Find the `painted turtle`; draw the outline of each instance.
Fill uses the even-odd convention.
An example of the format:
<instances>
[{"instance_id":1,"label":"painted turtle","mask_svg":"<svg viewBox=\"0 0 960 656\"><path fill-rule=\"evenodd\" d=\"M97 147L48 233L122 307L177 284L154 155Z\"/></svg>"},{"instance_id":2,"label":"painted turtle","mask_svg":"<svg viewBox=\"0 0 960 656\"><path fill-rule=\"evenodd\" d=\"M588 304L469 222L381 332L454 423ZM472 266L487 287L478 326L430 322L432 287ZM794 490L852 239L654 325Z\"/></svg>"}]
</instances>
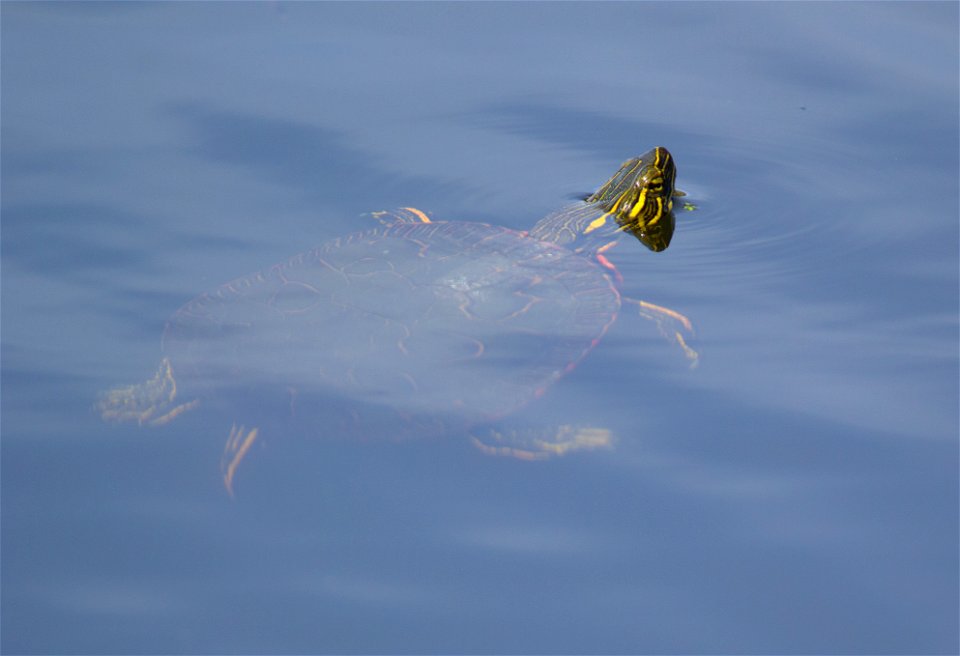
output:
<instances>
[{"instance_id":1,"label":"painted turtle","mask_svg":"<svg viewBox=\"0 0 960 656\"><path fill-rule=\"evenodd\" d=\"M103 419L160 425L210 399L230 399L231 412L243 415L247 425L262 426L257 414L287 416L326 433L348 432L388 437L421 436L462 428L486 452L533 458L609 444L609 432L563 425L551 434L490 431L486 438L476 431L528 404L569 371L595 346L616 319L623 300L618 291L619 275L604 254L627 231L656 252L667 248L673 232L674 161L666 148L658 147L625 163L594 195L545 216L528 233L483 223L434 221L414 207L374 214L381 226L330 241L265 270L228 283L187 303L168 320L162 340L163 358L157 375L143 384L112 389L101 396L98 407ZM260 432L234 423L222 460L224 482L231 495L236 470ZM680 314L635 300L647 317L670 321L690 331L690 323ZM693 361L697 355L683 341L681 329L668 331Z\"/></svg>"}]
</instances>

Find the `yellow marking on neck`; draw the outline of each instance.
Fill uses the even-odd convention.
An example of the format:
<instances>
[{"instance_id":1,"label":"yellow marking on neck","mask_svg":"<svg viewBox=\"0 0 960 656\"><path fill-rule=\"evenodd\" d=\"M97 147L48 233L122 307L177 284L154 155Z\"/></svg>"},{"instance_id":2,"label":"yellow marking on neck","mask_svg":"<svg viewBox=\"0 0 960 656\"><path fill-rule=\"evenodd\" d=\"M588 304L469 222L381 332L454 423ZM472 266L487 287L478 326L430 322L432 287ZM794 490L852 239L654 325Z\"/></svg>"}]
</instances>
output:
<instances>
[{"instance_id":1,"label":"yellow marking on neck","mask_svg":"<svg viewBox=\"0 0 960 656\"><path fill-rule=\"evenodd\" d=\"M610 210L610 214L615 214L618 210L620 205L623 201L626 195L626 191L616 198L616 202L612 206Z\"/></svg>"},{"instance_id":2,"label":"yellow marking on neck","mask_svg":"<svg viewBox=\"0 0 960 656\"><path fill-rule=\"evenodd\" d=\"M636 218L643 209L646 203L647 188L643 188L637 202L631 210L629 216L632 219Z\"/></svg>"},{"instance_id":3,"label":"yellow marking on neck","mask_svg":"<svg viewBox=\"0 0 960 656\"><path fill-rule=\"evenodd\" d=\"M419 220L423 223L431 223L430 218L422 211L416 208L410 207L404 207L400 209L402 209L410 212L417 216Z\"/></svg>"},{"instance_id":4,"label":"yellow marking on neck","mask_svg":"<svg viewBox=\"0 0 960 656\"><path fill-rule=\"evenodd\" d=\"M606 212L596 219L589 223L587 227L584 229L583 234L588 234L593 231L605 225L607 219L611 214L611 212Z\"/></svg>"}]
</instances>

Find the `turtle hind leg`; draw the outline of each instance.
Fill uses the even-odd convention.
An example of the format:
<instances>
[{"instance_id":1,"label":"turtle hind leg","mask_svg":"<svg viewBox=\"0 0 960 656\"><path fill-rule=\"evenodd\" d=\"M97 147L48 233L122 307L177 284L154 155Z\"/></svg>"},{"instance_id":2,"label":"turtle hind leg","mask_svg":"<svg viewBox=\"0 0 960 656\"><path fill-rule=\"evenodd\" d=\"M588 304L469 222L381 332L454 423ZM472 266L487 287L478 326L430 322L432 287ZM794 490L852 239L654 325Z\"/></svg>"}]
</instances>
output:
<instances>
[{"instance_id":1,"label":"turtle hind leg","mask_svg":"<svg viewBox=\"0 0 960 656\"><path fill-rule=\"evenodd\" d=\"M135 421L139 424L162 425L172 420L182 413L195 407L200 403L197 399L177 404L177 385L169 359L164 356L154 377L142 383L113 388L101 394L96 404L96 408L104 421L120 422Z\"/></svg>"},{"instance_id":2,"label":"turtle hind leg","mask_svg":"<svg viewBox=\"0 0 960 656\"><path fill-rule=\"evenodd\" d=\"M243 425L238 426L234 424L231 429L221 459L221 471L225 487L230 497L234 498L233 482L240 464L259 435L259 428L255 427L247 431Z\"/></svg>"},{"instance_id":3,"label":"turtle hind leg","mask_svg":"<svg viewBox=\"0 0 960 656\"><path fill-rule=\"evenodd\" d=\"M511 457L524 460L541 460L578 451L588 451L612 447L614 442L613 434L609 429L568 425L558 426L552 434L542 429L530 429L491 430L471 435L471 440L476 447L488 455Z\"/></svg>"}]
</instances>

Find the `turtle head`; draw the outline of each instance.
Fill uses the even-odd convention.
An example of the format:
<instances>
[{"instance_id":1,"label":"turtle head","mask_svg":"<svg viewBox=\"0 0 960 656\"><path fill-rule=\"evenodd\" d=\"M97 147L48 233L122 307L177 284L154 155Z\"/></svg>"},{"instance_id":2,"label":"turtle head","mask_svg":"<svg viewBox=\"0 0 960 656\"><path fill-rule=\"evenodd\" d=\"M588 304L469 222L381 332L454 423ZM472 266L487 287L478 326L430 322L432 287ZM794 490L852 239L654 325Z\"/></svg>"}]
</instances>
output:
<instances>
[{"instance_id":1,"label":"turtle head","mask_svg":"<svg viewBox=\"0 0 960 656\"><path fill-rule=\"evenodd\" d=\"M662 251L668 246L673 233L674 219L672 212L676 172L673 157L666 148L658 146L640 156L624 162L616 173L595 193L586 199L588 203L598 205L603 214L587 228L611 227L618 231L630 232L653 251ZM616 226L604 226L610 216L616 220Z\"/></svg>"}]
</instances>

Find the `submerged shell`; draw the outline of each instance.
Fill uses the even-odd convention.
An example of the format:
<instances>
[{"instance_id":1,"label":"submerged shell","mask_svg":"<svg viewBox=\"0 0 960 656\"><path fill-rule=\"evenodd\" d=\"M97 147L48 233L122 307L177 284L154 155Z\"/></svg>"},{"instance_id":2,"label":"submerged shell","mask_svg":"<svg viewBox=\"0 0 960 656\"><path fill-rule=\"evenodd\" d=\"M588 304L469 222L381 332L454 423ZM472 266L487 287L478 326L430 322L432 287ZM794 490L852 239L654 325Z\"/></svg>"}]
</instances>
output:
<instances>
[{"instance_id":1,"label":"submerged shell","mask_svg":"<svg viewBox=\"0 0 960 656\"><path fill-rule=\"evenodd\" d=\"M589 352L615 318L620 305L619 293L603 269L590 259L508 229L475 223L396 224L334 240L267 270L228 283L189 302L167 322L163 349L170 359L183 394L204 396L243 389L281 391L293 412L333 405L354 419L376 409L411 419L456 417L459 423L474 424L506 416L538 396Z\"/></svg>"}]
</instances>

